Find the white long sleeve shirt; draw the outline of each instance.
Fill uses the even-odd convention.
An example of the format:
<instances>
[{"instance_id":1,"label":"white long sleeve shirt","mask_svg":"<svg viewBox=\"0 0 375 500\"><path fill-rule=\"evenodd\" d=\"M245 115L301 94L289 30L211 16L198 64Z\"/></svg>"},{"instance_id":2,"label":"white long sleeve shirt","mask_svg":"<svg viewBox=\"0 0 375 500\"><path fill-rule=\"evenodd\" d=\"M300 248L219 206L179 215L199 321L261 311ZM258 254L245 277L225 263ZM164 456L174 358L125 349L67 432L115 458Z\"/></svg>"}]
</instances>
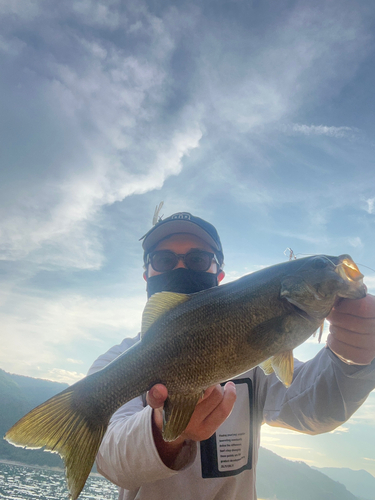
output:
<instances>
[{"instance_id":1,"label":"white long sleeve shirt","mask_svg":"<svg viewBox=\"0 0 375 500\"><path fill-rule=\"evenodd\" d=\"M97 456L97 468L100 473L119 487L119 500L256 500L256 466L260 441L260 426L264 423L314 434L330 431L345 422L365 400L375 385L375 362L368 366L350 366L342 363L329 349L323 348L315 358L304 364L296 360L292 386L288 390L274 375L266 376L261 369L255 368L237 378L237 398L233 412L211 439L201 443L187 442L180 453L172 470L164 465L155 446L152 433L152 409L146 405L142 397L136 398L121 407L113 415ZM139 340L139 336L133 339L127 339L98 358L89 370L89 375L101 369Z\"/></svg>"}]
</instances>

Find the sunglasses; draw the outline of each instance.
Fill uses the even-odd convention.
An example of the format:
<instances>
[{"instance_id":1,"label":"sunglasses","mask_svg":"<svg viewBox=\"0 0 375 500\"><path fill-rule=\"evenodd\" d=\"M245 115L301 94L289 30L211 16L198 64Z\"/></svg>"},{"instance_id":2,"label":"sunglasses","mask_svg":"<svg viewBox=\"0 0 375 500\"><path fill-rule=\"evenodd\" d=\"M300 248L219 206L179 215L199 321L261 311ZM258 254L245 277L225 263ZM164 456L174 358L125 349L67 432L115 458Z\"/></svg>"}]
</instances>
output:
<instances>
[{"instance_id":1,"label":"sunglasses","mask_svg":"<svg viewBox=\"0 0 375 500\"><path fill-rule=\"evenodd\" d=\"M219 266L217 259L214 253L212 253L202 250L196 249L190 251L185 254L177 254L170 250L161 250L152 252L148 255L147 264L151 264L153 269L158 272L164 272L172 270L177 266L180 260L182 260L186 268L196 271L208 271L212 263L215 262Z\"/></svg>"}]
</instances>

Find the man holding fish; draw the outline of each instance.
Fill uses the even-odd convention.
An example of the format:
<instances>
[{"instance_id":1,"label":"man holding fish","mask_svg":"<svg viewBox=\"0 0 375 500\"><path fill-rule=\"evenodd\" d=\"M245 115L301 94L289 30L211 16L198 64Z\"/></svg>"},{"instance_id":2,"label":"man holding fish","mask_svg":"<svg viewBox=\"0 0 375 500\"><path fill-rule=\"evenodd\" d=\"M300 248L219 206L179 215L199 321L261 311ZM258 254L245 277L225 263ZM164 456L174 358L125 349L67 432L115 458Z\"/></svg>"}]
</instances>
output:
<instances>
[{"instance_id":1,"label":"man holding fish","mask_svg":"<svg viewBox=\"0 0 375 500\"><path fill-rule=\"evenodd\" d=\"M223 252L217 231L211 224L188 213L178 213L156 223L143 239L145 274L149 299L144 309L140 334L135 339L126 339L98 359L91 368L89 375L30 411L7 431L5 439L17 446L46 449L60 454L64 460L68 487L71 500L79 498L96 457L99 471L120 487L119 500L142 499L247 500L256 498L255 474L262 422L311 434L328 432L345 422L361 405L375 386L375 296L367 295L360 271L349 255L331 256L317 255L289 261L265 268L229 283L217 286L223 277ZM331 323L327 346L307 363L294 362L293 349L309 338L328 316Z\"/></svg>"},{"instance_id":2,"label":"man holding fish","mask_svg":"<svg viewBox=\"0 0 375 500\"><path fill-rule=\"evenodd\" d=\"M305 363L295 362L293 375L293 362L289 348L227 383L214 385L206 389L203 397L194 400L187 409L189 424L174 422L173 411L168 410L168 391L165 385L157 383L150 388L146 397L139 396L120 407L113 415L97 456L98 470L111 481L119 486L119 500L142 499L162 500L169 499L256 500L255 473L262 422L313 434L331 431L349 418L365 400L375 385L375 297L368 294L363 298L352 300L337 300L328 317L330 328L327 344L315 358ZM207 222L188 213L178 213L156 223L143 239L145 274L149 299L159 292L189 294L216 287L224 277L223 264L224 257L219 236L215 228ZM287 299L296 310L301 321L306 319L302 300L298 299L302 282L294 277L285 279L280 296ZM90 374L97 372L141 339L139 334L135 339L126 339L99 358L90 369ZM340 265L351 283L361 281L361 275L349 256L341 256ZM278 332L278 327L271 318L265 322L269 328L257 332L264 337L269 330ZM362 293L346 292L339 297L355 298L364 296L362 284ZM314 264L316 272L327 264L323 258L317 258ZM165 414L162 406L166 401Z\"/></svg>"}]
</instances>

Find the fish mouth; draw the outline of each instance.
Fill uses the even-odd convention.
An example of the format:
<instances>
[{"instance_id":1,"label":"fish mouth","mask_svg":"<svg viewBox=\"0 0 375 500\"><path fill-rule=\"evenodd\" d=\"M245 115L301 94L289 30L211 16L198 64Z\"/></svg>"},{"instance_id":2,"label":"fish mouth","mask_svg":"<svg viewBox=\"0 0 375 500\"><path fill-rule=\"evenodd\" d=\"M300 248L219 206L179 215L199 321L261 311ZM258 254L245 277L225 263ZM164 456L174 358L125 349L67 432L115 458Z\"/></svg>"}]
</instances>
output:
<instances>
[{"instance_id":1,"label":"fish mouth","mask_svg":"<svg viewBox=\"0 0 375 500\"><path fill-rule=\"evenodd\" d=\"M347 255L343 255L339 257L339 263L334 270L343 278L352 282L358 282L362 280L364 276L359 270L357 266L351 258L351 257Z\"/></svg>"},{"instance_id":2,"label":"fish mouth","mask_svg":"<svg viewBox=\"0 0 375 500\"><path fill-rule=\"evenodd\" d=\"M338 295L340 297L352 299L359 299L365 297L367 289L363 282L364 275L359 271L357 266L349 255L343 255L338 258L339 262L335 268L335 271L346 284L346 289L339 292Z\"/></svg>"}]
</instances>

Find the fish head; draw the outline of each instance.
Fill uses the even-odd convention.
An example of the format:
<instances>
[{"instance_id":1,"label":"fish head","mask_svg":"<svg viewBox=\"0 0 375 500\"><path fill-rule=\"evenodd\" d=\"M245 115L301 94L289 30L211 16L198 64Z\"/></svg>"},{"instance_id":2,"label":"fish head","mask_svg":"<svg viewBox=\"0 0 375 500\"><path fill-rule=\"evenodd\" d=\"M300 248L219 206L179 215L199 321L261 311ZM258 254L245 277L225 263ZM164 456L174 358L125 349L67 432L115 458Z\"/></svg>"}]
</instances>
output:
<instances>
[{"instance_id":1,"label":"fish head","mask_svg":"<svg viewBox=\"0 0 375 500\"><path fill-rule=\"evenodd\" d=\"M314 256L305 259L301 266L292 273L282 278L281 283L280 297L285 299L302 313L306 314L315 319L324 319L329 313L338 297L353 299L359 299L365 297L366 293L366 288L363 282L363 276L350 256L346 254L336 257L322 255Z\"/></svg>"}]
</instances>

